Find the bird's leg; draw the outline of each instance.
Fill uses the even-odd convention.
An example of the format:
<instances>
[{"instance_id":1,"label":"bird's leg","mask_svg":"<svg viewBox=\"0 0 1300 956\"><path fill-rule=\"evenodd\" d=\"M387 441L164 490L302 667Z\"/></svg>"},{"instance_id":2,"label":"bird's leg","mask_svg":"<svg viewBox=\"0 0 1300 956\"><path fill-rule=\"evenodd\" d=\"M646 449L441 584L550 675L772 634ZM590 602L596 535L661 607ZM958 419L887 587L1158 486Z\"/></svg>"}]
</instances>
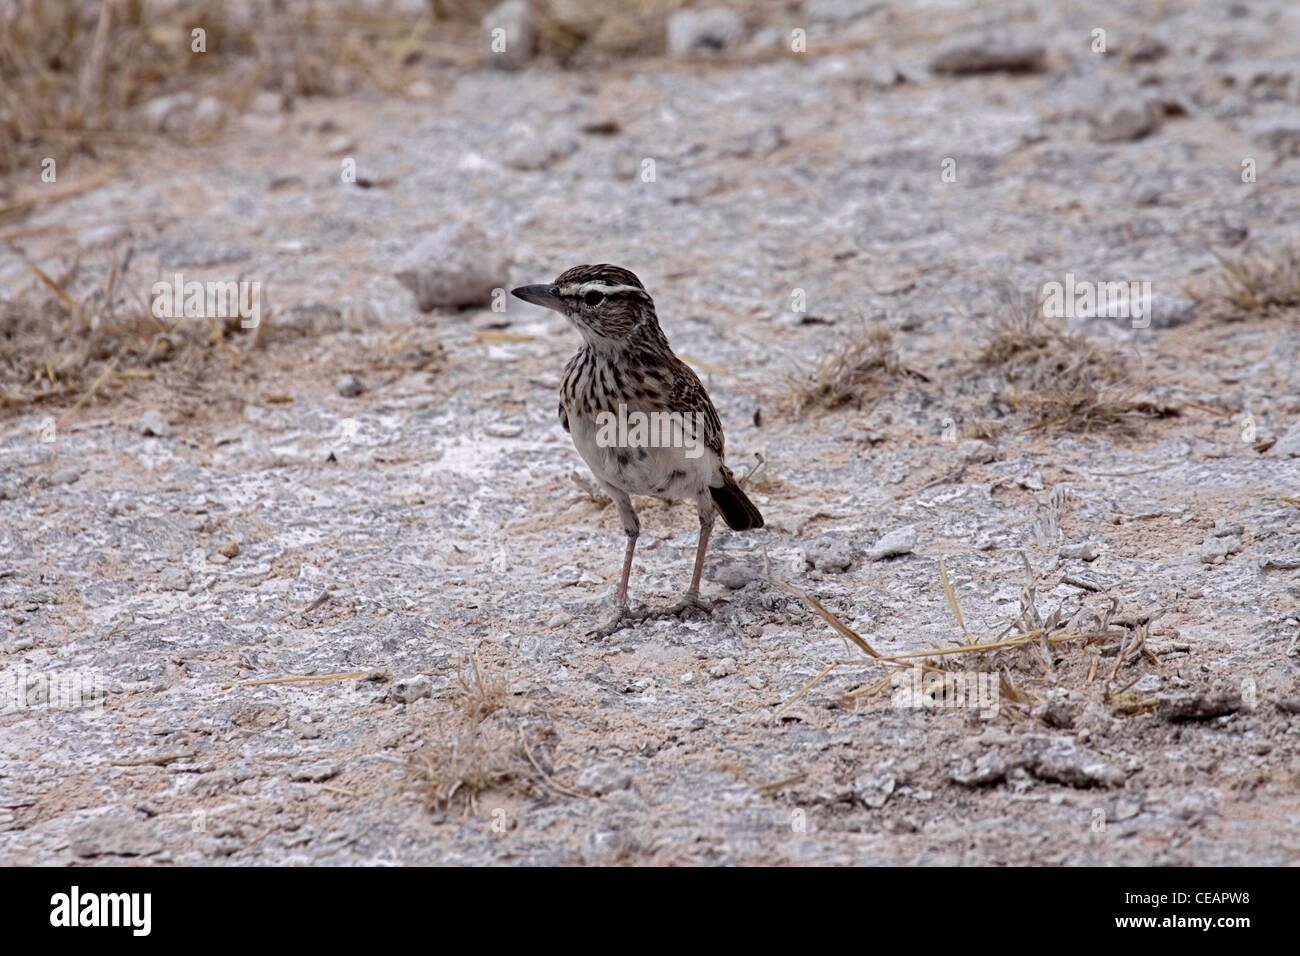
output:
<instances>
[{"instance_id":1,"label":"bird's leg","mask_svg":"<svg viewBox=\"0 0 1300 956\"><path fill-rule=\"evenodd\" d=\"M714 514L711 507L706 511L701 507L700 528L696 557L690 586L681 600L676 604L668 607L635 612L637 617L641 619L677 616L688 610L699 609L707 612L712 610L713 604L702 601L699 596L699 589L705 557L714 519Z\"/></svg>"},{"instance_id":2,"label":"bird's leg","mask_svg":"<svg viewBox=\"0 0 1300 956\"><path fill-rule=\"evenodd\" d=\"M616 603L617 607L625 607L627 603L627 592L630 573L637 536L637 532L628 532L625 555L619 588L617 594Z\"/></svg>"},{"instance_id":3,"label":"bird's leg","mask_svg":"<svg viewBox=\"0 0 1300 956\"><path fill-rule=\"evenodd\" d=\"M624 562L619 587L617 592L615 613L611 619L593 631L593 636L602 637L608 636L635 618L627 608L627 591L634 551L640 528L639 521L633 509L628 495L613 489L605 488L611 492L619 509L627 539Z\"/></svg>"},{"instance_id":4,"label":"bird's leg","mask_svg":"<svg viewBox=\"0 0 1300 956\"><path fill-rule=\"evenodd\" d=\"M701 521L696 557L690 586L683 599L682 604L687 605L693 604L700 605L699 596L699 587L708 543L710 538L713 520L711 515L707 522Z\"/></svg>"}]
</instances>

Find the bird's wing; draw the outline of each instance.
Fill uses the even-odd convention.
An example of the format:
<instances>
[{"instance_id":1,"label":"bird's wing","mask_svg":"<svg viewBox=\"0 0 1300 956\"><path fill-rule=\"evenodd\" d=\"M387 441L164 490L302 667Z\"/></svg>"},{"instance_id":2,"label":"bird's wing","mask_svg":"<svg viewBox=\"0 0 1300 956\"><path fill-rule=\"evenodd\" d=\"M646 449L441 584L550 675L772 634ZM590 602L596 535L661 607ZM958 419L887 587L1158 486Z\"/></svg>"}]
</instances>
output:
<instances>
[{"instance_id":1,"label":"bird's wing","mask_svg":"<svg viewBox=\"0 0 1300 956\"><path fill-rule=\"evenodd\" d=\"M703 440L706 447L717 455L720 461L724 456L724 439L722 427L717 412L702 383L689 366L677 359L674 377L669 394L669 409L685 413L701 413L703 417Z\"/></svg>"}]
</instances>

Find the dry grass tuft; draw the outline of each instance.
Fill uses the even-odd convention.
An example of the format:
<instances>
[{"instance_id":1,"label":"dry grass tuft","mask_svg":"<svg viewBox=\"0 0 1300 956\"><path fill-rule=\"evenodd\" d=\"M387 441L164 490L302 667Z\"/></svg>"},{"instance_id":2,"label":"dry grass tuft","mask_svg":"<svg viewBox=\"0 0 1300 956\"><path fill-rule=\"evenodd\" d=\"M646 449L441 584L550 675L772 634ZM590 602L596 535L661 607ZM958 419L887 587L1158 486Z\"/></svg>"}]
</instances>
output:
<instances>
[{"instance_id":1,"label":"dry grass tuft","mask_svg":"<svg viewBox=\"0 0 1300 956\"><path fill-rule=\"evenodd\" d=\"M1217 318L1232 320L1269 316L1285 310L1300 307L1300 243L1293 243L1266 255L1257 252L1229 260L1217 255L1222 268L1208 290L1198 298L1208 304Z\"/></svg>"},{"instance_id":2,"label":"dry grass tuft","mask_svg":"<svg viewBox=\"0 0 1300 956\"><path fill-rule=\"evenodd\" d=\"M981 418L971 420L964 423L959 430L958 437L965 439L971 439L990 440L996 438L1005 431L1005 425L996 421Z\"/></svg>"},{"instance_id":3,"label":"dry grass tuft","mask_svg":"<svg viewBox=\"0 0 1300 956\"><path fill-rule=\"evenodd\" d=\"M983 326L984 341L976 362L1001 374L1007 384L997 398L1028 421L1031 428L1057 427L1068 431L1085 433L1095 428L1130 427L1138 420L1171 413L1169 408L1157 405L1143 395L1150 383L1139 376L1130 357L1114 348L1052 325L1042 317L1036 298L1007 291L1003 302Z\"/></svg>"},{"instance_id":4,"label":"dry grass tuft","mask_svg":"<svg viewBox=\"0 0 1300 956\"><path fill-rule=\"evenodd\" d=\"M14 250L30 271L31 282L0 297L0 411L20 412L34 406L58 407L116 395L140 380L154 380L174 391L221 377L225 380L256 378L265 367L252 360L257 352L297 349L299 339L338 332L357 333L358 360L373 373L387 373L385 384L412 372L438 373L446 354L434 330L406 329L393 333L377 332L366 308L341 310L326 303L305 303L277 312L262 294L260 322L255 329L243 329L240 318L155 317L149 300L142 294L159 276L134 262L131 247L105 256L97 252L56 265L38 263Z\"/></svg>"},{"instance_id":5,"label":"dry grass tuft","mask_svg":"<svg viewBox=\"0 0 1300 956\"><path fill-rule=\"evenodd\" d=\"M880 323L869 325L864 322L860 330L840 337L816 368L790 376L787 382L789 393L787 402L795 414L802 414L811 409L831 410L849 405L859 409L867 401L877 396L882 385L889 379L904 372L894 345L892 333L886 325Z\"/></svg>"},{"instance_id":6,"label":"dry grass tuft","mask_svg":"<svg viewBox=\"0 0 1300 956\"><path fill-rule=\"evenodd\" d=\"M0 4L0 175L18 168L36 168L42 157L89 151L145 138L138 108L159 96L181 93L216 99L225 114L242 111L258 89L277 91L289 97L333 95L359 88L403 96L416 81L427 81L432 63L474 68L480 63L481 19L501 0L428 0L422 12L389 0L352 4L312 0L103 0L99 4L62 0L14 0ZM667 18L689 0L626 0L618 5L588 0L535 1L539 56L572 66L624 62L627 57L663 54ZM761 5L732 3L746 18L771 20L784 14L776 0L765 0ZM211 116L201 127L167 128L168 135L189 140L214 136L223 117ZM193 29L205 30L206 51L193 51Z\"/></svg>"},{"instance_id":7,"label":"dry grass tuft","mask_svg":"<svg viewBox=\"0 0 1300 956\"><path fill-rule=\"evenodd\" d=\"M215 362L239 358L234 338L252 342L256 339L240 328L240 319L155 318L147 301L128 301L124 289L150 286L147 280L125 280L132 266L129 249L114 258L102 283L82 278L82 263L76 260L54 271L23 257L34 278L31 288L0 300L0 410L86 399L91 393L108 394L126 382L154 377L164 364L196 379Z\"/></svg>"},{"instance_id":8,"label":"dry grass tuft","mask_svg":"<svg viewBox=\"0 0 1300 956\"><path fill-rule=\"evenodd\" d=\"M258 89L278 91L289 97L336 94L359 87L400 94L426 73L430 61L469 63L477 56L478 19L492 4L487 0L431 0L424 15L415 16L391 3L356 5L290 0L229 3L218 0L105 0L101 3L70 3L63 0L18 0L0 6L0 175L19 167L34 167L46 154L62 161L70 152L97 151L116 142L143 140L140 107L159 96L181 93L213 97L227 113L242 110ZM201 128L167 129L168 134L185 139L210 137L220 125L218 118ZM203 28L206 51L194 51L192 30Z\"/></svg>"},{"instance_id":9,"label":"dry grass tuft","mask_svg":"<svg viewBox=\"0 0 1300 956\"><path fill-rule=\"evenodd\" d=\"M1035 716L1055 726L1069 726L1087 696L1094 696L1115 714L1130 715L1154 708L1156 701L1128 692L1138 678L1126 671L1145 661L1158 667L1158 655L1147 643L1152 626L1164 610L1119 615L1117 600L1103 597L1104 604L1089 605L1090 597L1062 600L1051 611L1042 611L1038 592L1044 576L1035 574L1022 552L1026 578L1021 591L1019 615L982 640L967 629L941 560L941 586L960 630L954 645L878 659L892 669L884 678L847 693L846 701L873 696L895 683L898 668L919 668L923 673L922 694L940 699L951 694L954 677L968 677L972 671L997 675L997 707L1015 717ZM1063 579L1047 581L1049 592Z\"/></svg>"},{"instance_id":10,"label":"dry grass tuft","mask_svg":"<svg viewBox=\"0 0 1300 956\"><path fill-rule=\"evenodd\" d=\"M554 733L550 723L528 701L516 701L509 691L509 677L503 670L483 664L475 655L458 676L457 683L435 725L432 742L410 760L409 770L412 780L424 794L428 809L441 813L459 805L467 813L477 813L479 798L488 793L524 796L552 791L575 796L551 779L548 744Z\"/></svg>"}]
</instances>

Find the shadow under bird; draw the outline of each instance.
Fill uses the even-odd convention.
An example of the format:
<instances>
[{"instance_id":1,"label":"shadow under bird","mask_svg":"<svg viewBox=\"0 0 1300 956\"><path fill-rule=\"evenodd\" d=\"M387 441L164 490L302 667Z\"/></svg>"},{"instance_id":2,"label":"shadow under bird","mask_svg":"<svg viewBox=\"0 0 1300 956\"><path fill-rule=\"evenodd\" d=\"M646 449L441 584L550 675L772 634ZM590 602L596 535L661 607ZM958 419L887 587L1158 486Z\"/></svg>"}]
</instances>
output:
<instances>
[{"instance_id":1,"label":"shadow under bird","mask_svg":"<svg viewBox=\"0 0 1300 956\"><path fill-rule=\"evenodd\" d=\"M583 345L564 367L558 417L601 488L617 505L627 540L615 616L594 633L608 635L628 621L677 614L694 607L709 609L699 598L700 577L715 515L719 513L734 531L762 528L763 516L740 488L724 461L724 438L717 412L697 375L674 354L658 322L653 300L634 273L610 264L574 266L550 283L514 288L513 296L561 313L582 335ZM680 603L667 608L630 611L627 602L628 579L640 525L630 495L656 495L673 499L692 498L697 506L701 528L690 587Z\"/></svg>"}]
</instances>

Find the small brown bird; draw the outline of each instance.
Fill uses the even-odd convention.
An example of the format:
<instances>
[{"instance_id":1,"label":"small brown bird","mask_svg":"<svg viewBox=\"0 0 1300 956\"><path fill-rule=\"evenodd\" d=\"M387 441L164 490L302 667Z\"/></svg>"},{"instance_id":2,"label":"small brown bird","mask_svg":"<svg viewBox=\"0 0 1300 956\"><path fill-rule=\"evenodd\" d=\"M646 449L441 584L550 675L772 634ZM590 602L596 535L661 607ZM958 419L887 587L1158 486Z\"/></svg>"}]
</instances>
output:
<instances>
[{"instance_id":1,"label":"small brown bird","mask_svg":"<svg viewBox=\"0 0 1300 956\"><path fill-rule=\"evenodd\" d=\"M515 288L512 295L563 314L581 334L585 343L565 366L558 415L597 481L617 506L628 539L614 618L595 633L607 636L627 621L678 614L691 607L708 608L699 599L700 578L715 514L719 513L734 531L762 528L763 518L724 464L724 438L717 412L696 374L674 354L658 322L653 301L634 273L611 264L579 265L564 272L553 283ZM630 611L627 605L628 580L640 523L629 497L633 494L695 499L699 514L700 530L691 584L681 602L666 609Z\"/></svg>"}]
</instances>

